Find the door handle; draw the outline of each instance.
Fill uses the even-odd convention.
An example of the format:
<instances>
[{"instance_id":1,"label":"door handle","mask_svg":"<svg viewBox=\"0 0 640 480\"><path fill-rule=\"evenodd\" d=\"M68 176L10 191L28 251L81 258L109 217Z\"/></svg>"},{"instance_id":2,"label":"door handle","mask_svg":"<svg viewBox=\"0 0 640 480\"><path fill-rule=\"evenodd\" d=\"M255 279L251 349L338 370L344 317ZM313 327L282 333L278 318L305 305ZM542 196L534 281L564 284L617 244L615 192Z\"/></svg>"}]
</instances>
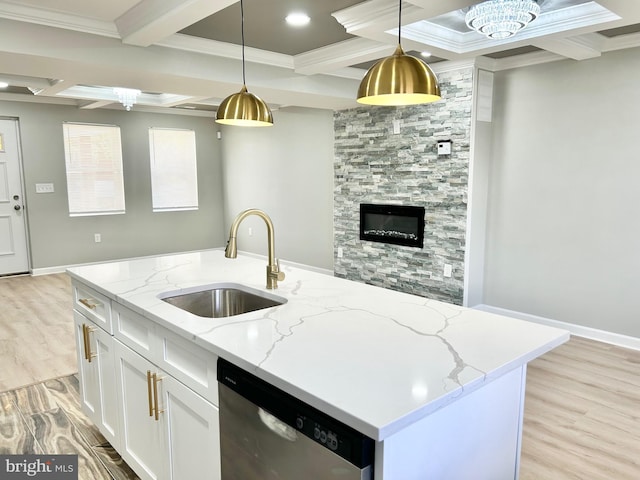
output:
<instances>
[{"instance_id":1,"label":"door handle","mask_svg":"<svg viewBox=\"0 0 640 480\"><path fill-rule=\"evenodd\" d=\"M21 210L21 206L19 205L15 205L14 208L14 210L18 211Z\"/></svg>"}]
</instances>

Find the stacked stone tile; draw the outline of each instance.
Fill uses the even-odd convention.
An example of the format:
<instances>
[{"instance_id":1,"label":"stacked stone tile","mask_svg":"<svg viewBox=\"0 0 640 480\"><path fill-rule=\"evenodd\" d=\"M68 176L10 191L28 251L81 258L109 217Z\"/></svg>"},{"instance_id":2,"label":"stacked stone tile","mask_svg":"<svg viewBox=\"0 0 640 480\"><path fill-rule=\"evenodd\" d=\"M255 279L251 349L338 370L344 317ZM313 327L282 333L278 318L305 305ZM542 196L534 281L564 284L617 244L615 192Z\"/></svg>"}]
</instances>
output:
<instances>
[{"instance_id":1,"label":"stacked stone tile","mask_svg":"<svg viewBox=\"0 0 640 480\"><path fill-rule=\"evenodd\" d=\"M471 122L473 68L468 68L439 74L442 100L431 104L401 107L364 107L336 112L334 116L335 137L334 250L336 276L456 304L462 304ZM363 241L359 239L359 203L394 204L424 206L426 210L424 249ZM452 140L452 155L437 156L437 140ZM452 278L443 275L445 263L453 266ZM400 134L394 134L394 121L399 122ZM338 258L338 248L342 249L342 256Z\"/></svg>"}]
</instances>

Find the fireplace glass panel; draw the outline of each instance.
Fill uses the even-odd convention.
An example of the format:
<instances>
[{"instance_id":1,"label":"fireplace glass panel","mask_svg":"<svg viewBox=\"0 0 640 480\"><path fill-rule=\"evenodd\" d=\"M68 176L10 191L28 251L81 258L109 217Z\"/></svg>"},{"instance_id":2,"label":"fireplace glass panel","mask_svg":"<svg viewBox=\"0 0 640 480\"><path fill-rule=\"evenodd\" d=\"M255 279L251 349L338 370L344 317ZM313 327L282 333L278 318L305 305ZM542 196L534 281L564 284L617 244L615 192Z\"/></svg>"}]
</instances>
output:
<instances>
[{"instance_id":1,"label":"fireplace glass panel","mask_svg":"<svg viewBox=\"0 0 640 480\"><path fill-rule=\"evenodd\" d=\"M389 205L361 204L360 209L360 238L364 240L423 248L424 236L424 215L425 211L424 207Z\"/></svg>"}]
</instances>

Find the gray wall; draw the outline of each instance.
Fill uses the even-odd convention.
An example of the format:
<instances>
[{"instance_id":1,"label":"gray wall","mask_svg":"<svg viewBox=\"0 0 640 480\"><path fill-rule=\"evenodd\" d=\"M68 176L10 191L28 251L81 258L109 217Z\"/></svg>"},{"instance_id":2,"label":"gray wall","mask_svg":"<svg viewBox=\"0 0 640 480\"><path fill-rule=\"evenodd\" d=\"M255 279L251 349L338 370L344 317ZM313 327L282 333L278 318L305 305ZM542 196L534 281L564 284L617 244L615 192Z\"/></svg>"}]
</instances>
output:
<instances>
[{"instance_id":1,"label":"gray wall","mask_svg":"<svg viewBox=\"0 0 640 480\"><path fill-rule=\"evenodd\" d=\"M18 118L20 124L26 201L30 239L32 268L39 269L161 253L194 250L224 245L222 178L220 154L213 119L202 117L145 113L134 110L130 112L119 110L81 110L75 107L13 102L0 102L0 115ZM68 211L62 125L64 121L112 124L121 126L125 188L126 214L84 217L70 217ZM196 133L200 209L196 211L152 213L148 135L148 127L169 127L193 129ZM55 183L55 194L35 194L35 183ZM94 233L102 233L102 243L94 243Z\"/></svg>"},{"instance_id":2,"label":"gray wall","mask_svg":"<svg viewBox=\"0 0 640 480\"><path fill-rule=\"evenodd\" d=\"M276 256L282 259L333 271L333 112L329 110L318 110L295 108L286 108L274 112L274 126L266 128L251 128L223 127L221 144L224 169L225 197L225 223L227 230L237 214L248 208L258 208L264 210L274 222L276 237ZM267 254L266 227L259 217L249 217L241 225L238 238L238 249L263 255Z\"/></svg>"},{"instance_id":3,"label":"gray wall","mask_svg":"<svg viewBox=\"0 0 640 480\"><path fill-rule=\"evenodd\" d=\"M496 73L494 112L494 154L491 168L484 299L485 304L640 338L640 296L637 289L640 284L640 250L636 247L640 232L640 137L640 90L638 86L640 67L640 48L604 54L599 58L577 62L569 60Z\"/></svg>"},{"instance_id":4,"label":"gray wall","mask_svg":"<svg viewBox=\"0 0 640 480\"><path fill-rule=\"evenodd\" d=\"M473 96L473 67L438 74L443 99L432 104L401 107L364 107L335 113L336 156L335 163L335 249L342 251L335 258L335 274L341 277L458 304L463 302L465 243L467 223L467 193ZM364 241L359 238L359 203L410 205L425 207L424 248L416 248ZM452 154L439 156L437 152L437 140L452 140ZM443 277L445 263L453 266L452 277ZM400 133L393 134L394 120L400 123Z\"/></svg>"}]
</instances>

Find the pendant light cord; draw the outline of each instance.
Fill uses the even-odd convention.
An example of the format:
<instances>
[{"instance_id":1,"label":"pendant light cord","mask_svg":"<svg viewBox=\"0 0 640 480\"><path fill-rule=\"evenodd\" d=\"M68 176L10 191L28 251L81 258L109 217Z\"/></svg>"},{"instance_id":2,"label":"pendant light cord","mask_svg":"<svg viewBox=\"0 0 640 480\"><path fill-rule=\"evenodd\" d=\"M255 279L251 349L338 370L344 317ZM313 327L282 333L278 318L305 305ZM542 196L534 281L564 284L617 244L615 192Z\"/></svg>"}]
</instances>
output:
<instances>
[{"instance_id":1,"label":"pendant light cord","mask_svg":"<svg viewBox=\"0 0 640 480\"><path fill-rule=\"evenodd\" d=\"M246 85L245 62L245 47L244 24L244 17L243 0L240 0L241 18L241 30L242 52L242 71L243 85L247 86Z\"/></svg>"},{"instance_id":2,"label":"pendant light cord","mask_svg":"<svg viewBox=\"0 0 640 480\"><path fill-rule=\"evenodd\" d=\"M401 20L402 4L402 0L399 0L398 19L398 45L402 44L401 43Z\"/></svg>"}]
</instances>

